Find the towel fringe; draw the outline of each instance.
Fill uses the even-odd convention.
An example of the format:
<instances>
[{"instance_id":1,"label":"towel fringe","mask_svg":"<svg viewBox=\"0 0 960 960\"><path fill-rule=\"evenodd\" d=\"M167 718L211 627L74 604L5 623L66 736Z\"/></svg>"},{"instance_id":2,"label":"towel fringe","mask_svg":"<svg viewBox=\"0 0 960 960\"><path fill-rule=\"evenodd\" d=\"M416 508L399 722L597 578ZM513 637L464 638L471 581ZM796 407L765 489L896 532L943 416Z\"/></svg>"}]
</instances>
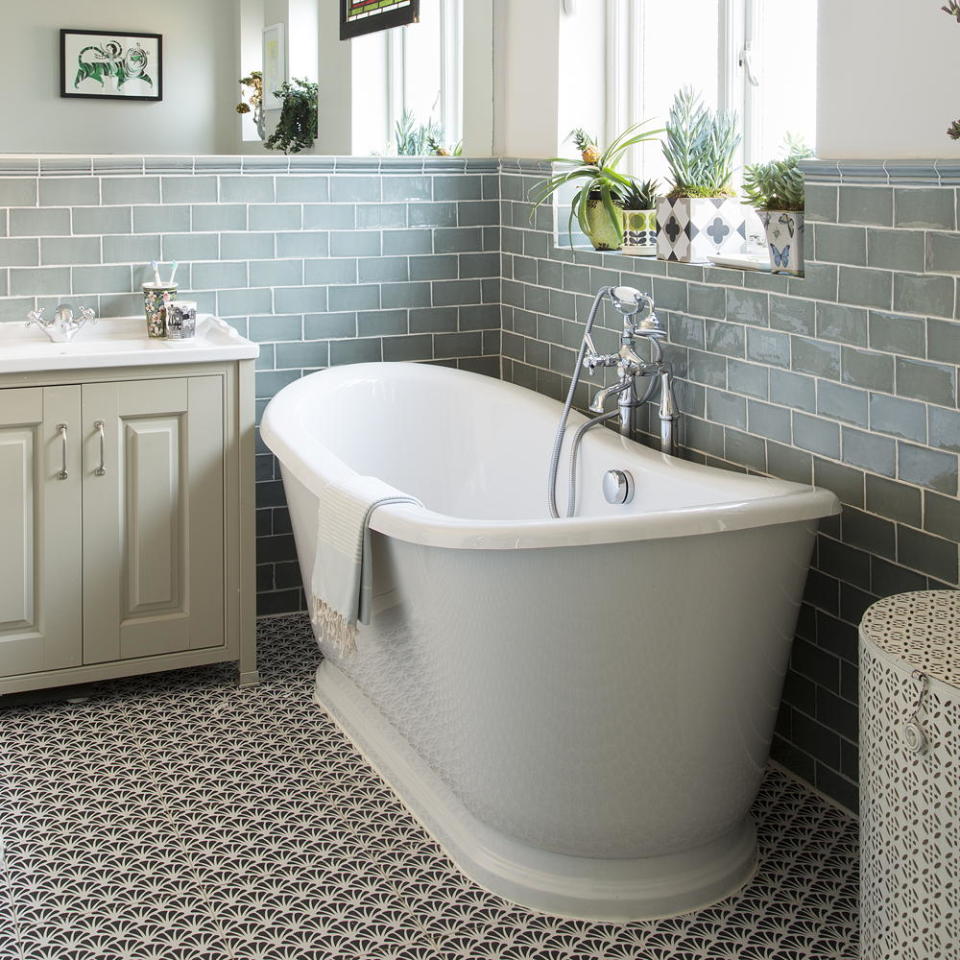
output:
<instances>
[{"instance_id":1,"label":"towel fringe","mask_svg":"<svg viewBox=\"0 0 960 960\"><path fill-rule=\"evenodd\" d=\"M357 635L358 631L356 623L350 623L338 612L318 597L312 597L311 602L311 621L316 628L321 631L326 639L331 642L341 656L346 656L355 653L357 648Z\"/></svg>"}]
</instances>

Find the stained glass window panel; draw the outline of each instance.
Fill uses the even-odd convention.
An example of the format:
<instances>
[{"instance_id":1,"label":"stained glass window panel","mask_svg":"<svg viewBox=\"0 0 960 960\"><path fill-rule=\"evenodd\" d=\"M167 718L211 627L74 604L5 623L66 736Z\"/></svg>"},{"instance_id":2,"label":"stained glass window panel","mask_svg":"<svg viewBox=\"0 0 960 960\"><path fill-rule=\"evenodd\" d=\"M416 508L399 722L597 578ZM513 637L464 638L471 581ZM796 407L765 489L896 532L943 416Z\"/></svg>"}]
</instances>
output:
<instances>
[{"instance_id":1,"label":"stained glass window panel","mask_svg":"<svg viewBox=\"0 0 960 960\"><path fill-rule=\"evenodd\" d=\"M419 21L419 0L341 0L341 21L340 36L342 40Z\"/></svg>"}]
</instances>

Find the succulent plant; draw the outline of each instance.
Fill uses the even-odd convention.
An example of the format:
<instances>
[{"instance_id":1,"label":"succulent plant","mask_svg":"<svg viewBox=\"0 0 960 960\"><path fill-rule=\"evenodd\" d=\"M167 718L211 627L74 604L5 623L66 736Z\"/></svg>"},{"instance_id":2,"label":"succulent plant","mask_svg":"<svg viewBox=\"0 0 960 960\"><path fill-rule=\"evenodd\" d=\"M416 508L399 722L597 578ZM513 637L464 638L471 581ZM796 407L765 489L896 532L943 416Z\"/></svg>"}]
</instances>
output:
<instances>
[{"instance_id":1,"label":"succulent plant","mask_svg":"<svg viewBox=\"0 0 960 960\"><path fill-rule=\"evenodd\" d=\"M786 149L785 158L746 166L744 173L743 192L748 203L759 210L803 211L805 200L804 179L798 165L801 160L812 156L812 152L803 142L788 135L785 145Z\"/></svg>"},{"instance_id":2,"label":"succulent plant","mask_svg":"<svg viewBox=\"0 0 960 960\"><path fill-rule=\"evenodd\" d=\"M678 91L671 107L666 127L667 136L662 148L673 180L669 197L716 197L733 195L731 184L734 168L734 157L741 140L735 114L710 110L703 103L699 95L689 86Z\"/></svg>"},{"instance_id":3,"label":"succulent plant","mask_svg":"<svg viewBox=\"0 0 960 960\"><path fill-rule=\"evenodd\" d=\"M631 178L630 184L621 191L621 204L624 210L653 210L660 192L660 182L655 179L641 181Z\"/></svg>"}]
</instances>

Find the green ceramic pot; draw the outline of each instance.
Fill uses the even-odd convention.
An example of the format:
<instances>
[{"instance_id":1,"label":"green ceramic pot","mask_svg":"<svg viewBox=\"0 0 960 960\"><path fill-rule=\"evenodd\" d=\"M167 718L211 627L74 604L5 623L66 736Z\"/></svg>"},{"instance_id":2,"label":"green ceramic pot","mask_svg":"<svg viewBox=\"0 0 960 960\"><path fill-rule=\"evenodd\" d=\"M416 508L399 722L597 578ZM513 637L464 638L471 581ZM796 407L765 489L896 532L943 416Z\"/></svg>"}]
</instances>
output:
<instances>
[{"instance_id":1,"label":"green ceramic pot","mask_svg":"<svg viewBox=\"0 0 960 960\"><path fill-rule=\"evenodd\" d=\"M613 224L608 212L599 196L595 198L591 197L587 202L586 216L579 219L581 229L591 241L595 249L601 251L617 251L621 249L623 240L623 214L619 207L615 208L617 215L617 226Z\"/></svg>"}]
</instances>

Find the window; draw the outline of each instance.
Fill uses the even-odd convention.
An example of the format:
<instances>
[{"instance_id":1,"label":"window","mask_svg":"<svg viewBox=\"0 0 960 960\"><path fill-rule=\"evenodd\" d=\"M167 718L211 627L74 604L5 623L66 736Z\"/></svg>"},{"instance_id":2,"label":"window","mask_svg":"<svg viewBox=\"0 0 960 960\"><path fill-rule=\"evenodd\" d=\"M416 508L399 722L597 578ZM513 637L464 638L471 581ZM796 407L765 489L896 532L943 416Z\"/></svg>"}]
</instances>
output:
<instances>
[{"instance_id":1,"label":"window","mask_svg":"<svg viewBox=\"0 0 960 960\"><path fill-rule=\"evenodd\" d=\"M395 130L406 113L418 125L435 125L439 132L436 139L449 148L462 138L462 0L420 0L420 23L353 39L353 154L395 153Z\"/></svg>"},{"instance_id":2,"label":"window","mask_svg":"<svg viewBox=\"0 0 960 960\"><path fill-rule=\"evenodd\" d=\"M815 147L816 113L817 0L792 0L788 3L768 0L605 0L606 108L603 126L606 141L633 122L651 117L661 126L677 89L688 84L699 90L709 105L735 111L740 117L743 136L740 163L751 163L776 157L788 133L802 138L810 147ZM630 165L636 174L664 179L667 172L659 146L652 144L641 147Z\"/></svg>"}]
</instances>

